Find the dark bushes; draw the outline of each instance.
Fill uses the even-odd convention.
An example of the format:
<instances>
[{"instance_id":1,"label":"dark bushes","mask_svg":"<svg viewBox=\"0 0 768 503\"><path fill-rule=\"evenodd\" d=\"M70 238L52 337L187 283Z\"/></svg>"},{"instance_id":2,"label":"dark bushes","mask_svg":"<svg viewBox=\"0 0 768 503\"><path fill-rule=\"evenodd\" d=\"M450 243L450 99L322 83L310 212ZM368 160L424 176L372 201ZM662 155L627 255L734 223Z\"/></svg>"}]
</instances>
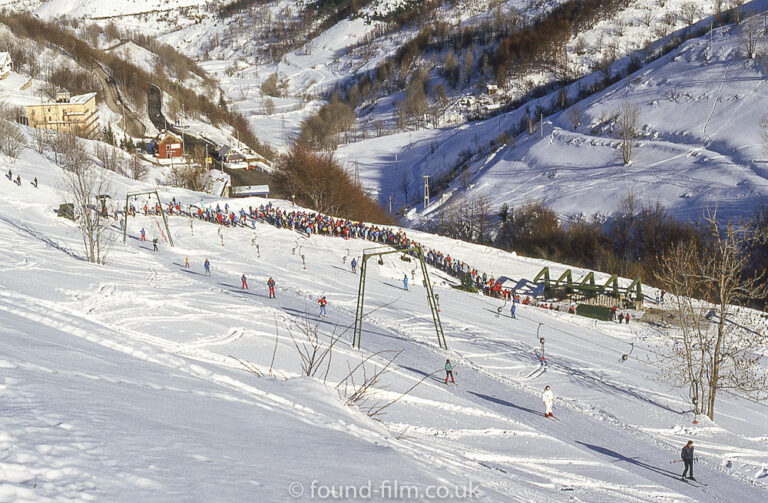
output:
<instances>
[{"instance_id":1,"label":"dark bushes","mask_svg":"<svg viewBox=\"0 0 768 503\"><path fill-rule=\"evenodd\" d=\"M661 203L648 204L643 207L617 212L604 222L590 222L578 219L563 226L553 210L540 202L533 202L508 211L505 216L506 223L501 224L495 242L496 246L523 254L561 262L628 277L641 276L650 282L664 253L678 243L686 243L692 246L701 245L706 239L703 231L697 226L671 218Z\"/></svg>"},{"instance_id":2,"label":"dark bushes","mask_svg":"<svg viewBox=\"0 0 768 503\"><path fill-rule=\"evenodd\" d=\"M273 177L273 182L278 193L287 198L295 197L297 203L321 213L348 219L384 224L392 223L382 208L375 203L359 186L354 184L348 175L330 153L314 153L306 142L298 142L292 146L290 151L279 158L276 165L277 169Z\"/></svg>"}]
</instances>

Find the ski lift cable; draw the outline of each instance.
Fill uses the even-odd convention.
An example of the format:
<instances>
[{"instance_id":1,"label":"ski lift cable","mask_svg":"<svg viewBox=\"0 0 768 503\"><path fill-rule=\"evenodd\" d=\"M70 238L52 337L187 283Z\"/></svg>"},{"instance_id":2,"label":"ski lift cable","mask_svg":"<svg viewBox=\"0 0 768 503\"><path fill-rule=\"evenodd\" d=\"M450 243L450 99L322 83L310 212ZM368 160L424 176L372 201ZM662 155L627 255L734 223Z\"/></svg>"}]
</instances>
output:
<instances>
[{"instance_id":1,"label":"ski lift cable","mask_svg":"<svg viewBox=\"0 0 768 503\"><path fill-rule=\"evenodd\" d=\"M661 369L661 367L646 360L641 359L613 348L604 345L587 338L563 330L555 327L550 326L541 322L537 322L532 319L522 315L517 315L521 318L535 323L539 323L539 327L543 326L556 331L602 348L620 355L624 362L623 356L626 355L628 359L632 359L641 363ZM626 344L626 341L613 337L607 336L611 338ZM650 352L661 356L660 354L650 349L642 348ZM634 346L634 343L630 343Z\"/></svg>"},{"instance_id":2,"label":"ski lift cable","mask_svg":"<svg viewBox=\"0 0 768 503\"><path fill-rule=\"evenodd\" d=\"M548 325L545 323L541 323L541 325L564 334L581 339L604 348L608 350L623 354L616 349L603 346L596 342L566 331L560 328ZM636 348L656 355L662 357L664 356L652 349L637 345L635 345ZM625 344L634 344L610 335L601 333L601 335ZM530 321L534 323L540 323L519 313L516 313L516 317ZM491 306L496 305L485 301L481 301L484 303ZM645 360L638 360L641 361Z\"/></svg>"}]
</instances>

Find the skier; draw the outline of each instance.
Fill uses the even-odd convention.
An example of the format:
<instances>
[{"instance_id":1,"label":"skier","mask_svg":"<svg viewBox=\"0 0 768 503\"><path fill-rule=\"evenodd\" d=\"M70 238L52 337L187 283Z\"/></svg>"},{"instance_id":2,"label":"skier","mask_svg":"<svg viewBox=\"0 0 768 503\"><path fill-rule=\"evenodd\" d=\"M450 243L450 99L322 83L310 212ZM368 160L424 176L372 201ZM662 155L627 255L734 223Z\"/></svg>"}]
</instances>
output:
<instances>
[{"instance_id":1,"label":"skier","mask_svg":"<svg viewBox=\"0 0 768 503\"><path fill-rule=\"evenodd\" d=\"M158 238L154 238L152 242L153 242L153 251L159 251L157 244L158 242Z\"/></svg>"},{"instance_id":2,"label":"skier","mask_svg":"<svg viewBox=\"0 0 768 503\"><path fill-rule=\"evenodd\" d=\"M542 399L545 407L545 417L554 417L552 410L554 402L554 396L551 390L549 385L547 385L542 395Z\"/></svg>"},{"instance_id":3,"label":"skier","mask_svg":"<svg viewBox=\"0 0 768 503\"><path fill-rule=\"evenodd\" d=\"M33 187L34 186L36 189L38 186L38 182L37 177L34 177Z\"/></svg>"},{"instance_id":4,"label":"skier","mask_svg":"<svg viewBox=\"0 0 768 503\"><path fill-rule=\"evenodd\" d=\"M629 324L630 320L630 315L628 312L625 316L625 320L627 325Z\"/></svg>"},{"instance_id":5,"label":"skier","mask_svg":"<svg viewBox=\"0 0 768 503\"><path fill-rule=\"evenodd\" d=\"M354 273L356 273L356 270L357 262L355 258L353 258L351 262L351 266L353 274Z\"/></svg>"},{"instance_id":6,"label":"skier","mask_svg":"<svg viewBox=\"0 0 768 503\"><path fill-rule=\"evenodd\" d=\"M516 309L516 301L513 300L512 304L511 305L511 318L516 319L515 313Z\"/></svg>"},{"instance_id":7,"label":"skier","mask_svg":"<svg viewBox=\"0 0 768 503\"><path fill-rule=\"evenodd\" d=\"M270 277L267 283L267 284L269 288L269 298L275 298L275 291L274 289L275 285L275 281Z\"/></svg>"},{"instance_id":8,"label":"skier","mask_svg":"<svg viewBox=\"0 0 768 503\"><path fill-rule=\"evenodd\" d=\"M208 259L206 259L204 263L205 272L206 276L210 276L210 263Z\"/></svg>"},{"instance_id":9,"label":"skier","mask_svg":"<svg viewBox=\"0 0 768 503\"><path fill-rule=\"evenodd\" d=\"M408 288L408 281L407 274L404 274L403 280L404 288L407 292Z\"/></svg>"},{"instance_id":10,"label":"skier","mask_svg":"<svg viewBox=\"0 0 768 503\"><path fill-rule=\"evenodd\" d=\"M449 359L446 359L445 368L446 373L445 384L449 383L448 382L448 379L450 376L451 382L455 384L455 382L452 371L452 364L451 364Z\"/></svg>"},{"instance_id":11,"label":"skier","mask_svg":"<svg viewBox=\"0 0 768 503\"><path fill-rule=\"evenodd\" d=\"M612 321L616 321L617 315L617 306L614 305L611 309L611 315Z\"/></svg>"},{"instance_id":12,"label":"skier","mask_svg":"<svg viewBox=\"0 0 768 503\"><path fill-rule=\"evenodd\" d=\"M660 300L662 304L664 302L665 290L661 290L660 295Z\"/></svg>"},{"instance_id":13,"label":"skier","mask_svg":"<svg viewBox=\"0 0 768 503\"><path fill-rule=\"evenodd\" d=\"M682 475L682 480L686 480L686 473L690 472L690 476L687 478L691 480L696 480L693 475L693 471L694 451L693 441L689 440L684 448L683 446L681 453L681 457L684 463L684 471Z\"/></svg>"},{"instance_id":14,"label":"skier","mask_svg":"<svg viewBox=\"0 0 768 503\"><path fill-rule=\"evenodd\" d=\"M327 301L325 296L322 297L322 298L318 300L318 302L320 306L320 314L322 317L326 317L326 309Z\"/></svg>"},{"instance_id":15,"label":"skier","mask_svg":"<svg viewBox=\"0 0 768 503\"><path fill-rule=\"evenodd\" d=\"M141 237L141 241L146 241L145 231L144 228L141 228L140 233Z\"/></svg>"},{"instance_id":16,"label":"skier","mask_svg":"<svg viewBox=\"0 0 768 503\"><path fill-rule=\"evenodd\" d=\"M248 289L247 280L245 274L242 274L241 279L241 289Z\"/></svg>"},{"instance_id":17,"label":"skier","mask_svg":"<svg viewBox=\"0 0 768 503\"><path fill-rule=\"evenodd\" d=\"M185 262L184 267L186 268L190 268L190 266L189 262L188 257L185 257Z\"/></svg>"},{"instance_id":18,"label":"skier","mask_svg":"<svg viewBox=\"0 0 768 503\"><path fill-rule=\"evenodd\" d=\"M619 324L622 324L624 320L624 313L619 312L618 319Z\"/></svg>"}]
</instances>

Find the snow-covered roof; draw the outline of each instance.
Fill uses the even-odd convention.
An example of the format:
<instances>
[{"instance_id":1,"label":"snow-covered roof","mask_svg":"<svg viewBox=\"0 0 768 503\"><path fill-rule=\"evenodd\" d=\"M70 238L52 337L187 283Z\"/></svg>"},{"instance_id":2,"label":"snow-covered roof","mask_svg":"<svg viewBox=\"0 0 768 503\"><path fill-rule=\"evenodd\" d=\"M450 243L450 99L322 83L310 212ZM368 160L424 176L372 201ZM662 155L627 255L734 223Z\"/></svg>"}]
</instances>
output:
<instances>
[{"instance_id":1,"label":"snow-covered roof","mask_svg":"<svg viewBox=\"0 0 768 503\"><path fill-rule=\"evenodd\" d=\"M97 93L92 91L91 93L87 93L82 95L71 96L69 102L71 104L83 104L87 103L90 99L95 97Z\"/></svg>"}]
</instances>

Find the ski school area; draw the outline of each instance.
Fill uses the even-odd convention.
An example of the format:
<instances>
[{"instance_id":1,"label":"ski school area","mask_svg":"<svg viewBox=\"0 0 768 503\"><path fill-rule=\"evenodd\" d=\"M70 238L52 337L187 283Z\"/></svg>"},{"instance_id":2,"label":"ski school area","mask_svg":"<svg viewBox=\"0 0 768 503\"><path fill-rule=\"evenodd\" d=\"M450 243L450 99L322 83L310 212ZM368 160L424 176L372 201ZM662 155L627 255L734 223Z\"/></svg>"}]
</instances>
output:
<instances>
[{"instance_id":1,"label":"ski school area","mask_svg":"<svg viewBox=\"0 0 768 503\"><path fill-rule=\"evenodd\" d=\"M161 190L161 198L177 202L164 218L137 199L121 230L120 213L110 228L114 235L106 266L83 261L81 236L74 222L54 216L61 198L50 179L27 169L42 180L39 187L0 183L0 225L6 238L0 245L0 323L3 327L0 374L3 414L0 501L96 500L101 501L269 501L312 500L312 487L417 487L472 488L471 499L482 501L696 502L703 501L764 501L768 492L768 407L722 394L715 423L693 415L688 393L663 380L665 337L659 327L643 322L641 310L634 311L631 325L585 318L541 297L533 278L546 266L558 275L568 267L421 232L342 221L276 200L252 199L222 200L179 189ZM364 250L383 246L401 251L368 260L359 347L352 346ZM410 252L422 249L446 343L441 345L417 258ZM683 479L683 446L693 440L695 480ZM461 272L480 280L488 295L459 290ZM495 289L496 283L530 303L512 303ZM379 493L373 500L386 501L392 493ZM125 194L136 188L124 181Z\"/></svg>"}]
</instances>

